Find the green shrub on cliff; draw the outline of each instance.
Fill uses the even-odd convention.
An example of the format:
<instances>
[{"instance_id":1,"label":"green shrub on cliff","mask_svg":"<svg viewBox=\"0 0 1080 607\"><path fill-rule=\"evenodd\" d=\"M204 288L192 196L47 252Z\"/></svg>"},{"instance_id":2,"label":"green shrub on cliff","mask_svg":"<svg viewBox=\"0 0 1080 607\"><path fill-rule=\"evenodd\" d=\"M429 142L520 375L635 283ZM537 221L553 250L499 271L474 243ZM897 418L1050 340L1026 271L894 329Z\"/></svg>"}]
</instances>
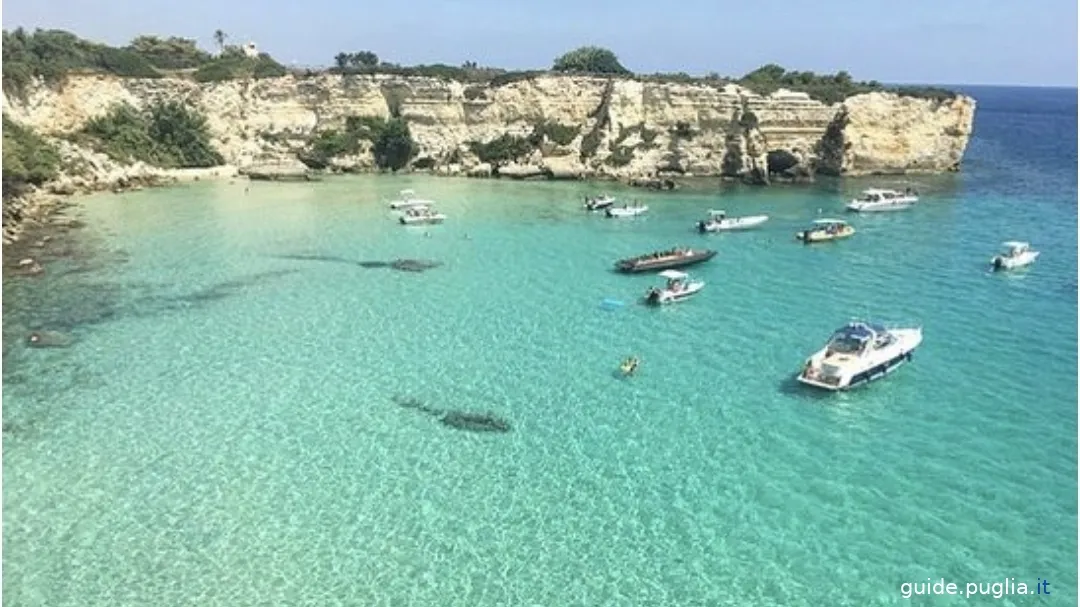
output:
<instances>
[{"instance_id":1,"label":"green shrub on cliff","mask_svg":"<svg viewBox=\"0 0 1080 607\"><path fill-rule=\"evenodd\" d=\"M595 46L583 46L568 52L555 59L552 70L556 72L575 72L601 74L629 75L631 72L621 65L613 51Z\"/></svg>"},{"instance_id":2,"label":"green shrub on cliff","mask_svg":"<svg viewBox=\"0 0 1080 607\"><path fill-rule=\"evenodd\" d=\"M156 68L174 70L196 68L212 59L210 53L198 48L195 40L178 37L161 38L157 36L145 35L136 37L126 48L143 57Z\"/></svg>"},{"instance_id":3,"label":"green shrub on cliff","mask_svg":"<svg viewBox=\"0 0 1080 607\"><path fill-rule=\"evenodd\" d=\"M60 160L59 155L54 147L29 129L13 122L5 115L2 119L3 128L2 167L2 182L4 199L16 196L23 192L28 185L40 185L56 176Z\"/></svg>"},{"instance_id":4,"label":"green shrub on cliff","mask_svg":"<svg viewBox=\"0 0 1080 607\"><path fill-rule=\"evenodd\" d=\"M287 74L287 69L264 53L255 58L248 58L236 47L225 47L221 56L215 57L198 48L194 40L177 37L138 36L127 46L119 48L85 40L67 31L39 29L30 34L20 27L12 31L3 31L2 49L3 59L3 89L17 95L37 76L49 83L55 83L71 73L80 72L106 73L124 77L152 78L163 77L167 71L199 68L197 76L202 82L251 77L260 78L281 76Z\"/></svg>"},{"instance_id":5,"label":"green shrub on cliff","mask_svg":"<svg viewBox=\"0 0 1080 607\"><path fill-rule=\"evenodd\" d=\"M358 154L361 149L361 141L371 141L375 165L379 168L395 171L405 167L416 154L417 149L406 120L399 118L385 119L367 116L351 116L346 119L345 128L340 130L333 129L317 132L310 141L306 150L299 154L298 158L310 168L323 169L329 166L333 158Z\"/></svg>"},{"instance_id":6,"label":"green shrub on cliff","mask_svg":"<svg viewBox=\"0 0 1080 607\"><path fill-rule=\"evenodd\" d=\"M63 30L37 30L29 34L21 27L10 32L5 30L2 35L3 89L19 94L33 77L40 77L49 82L54 82L71 72L80 70L104 72L133 77L160 77L160 73L147 58L130 49L115 48L87 41Z\"/></svg>"},{"instance_id":7,"label":"green shrub on cliff","mask_svg":"<svg viewBox=\"0 0 1080 607\"><path fill-rule=\"evenodd\" d=\"M535 125L531 138L537 147L545 138L550 141L563 146L569 145L578 135L581 127L565 125L551 121L542 121Z\"/></svg>"},{"instance_id":8,"label":"green shrub on cliff","mask_svg":"<svg viewBox=\"0 0 1080 607\"><path fill-rule=\"evenodd\" d=\"M469 148L481 162L490 163L495 165L512 161L516 161L531 153L535 148L528 138L505 133L488 142L473 141L468 143Z\"/></svg>"},{"instance_id":9,"label":"green shrub on cliff","mask_svg":"<svg viewBox=\"0 0 1080 607\"><path fill-rule=\"evenodd\" d=\"M287 69L264 52L255 57L248 57L234 47L227 51L220 56L200 66L194 75L195 80L202 82L212 82L248 78L270 78L283 76L288 73Z\"/></svg>"},{"instance_id":10,"label":"green shrub on cliff","mask_svg":"<svg viewBox=\"0 0 1080 607\"><path fill-rule=\"evenodd\" d=\"M850 74L845 71L821 75L806 71L789 71L777 64L768 64L743 76L738 83L761 95L768 95L781 88L806 93L813 99L827 103L836 103L854 95L877 91L889 91L906 96L937 99L946 99L955 97L955 93L944 89L929 87L887 87L876 81L861 82L853 80Z\"/></svg>"},{"instance_id":11,"label":"green shrub on cliff","mask_svg":"<svg viewBox=\"0 0 1080 607\"><path fill-rule=\"evenodd\" d=\"M166 102L153 105L143 113L128 105L118 105L107 114L89 121L77 136L80 141L120 162L142 161L155 166L169 168L206 167L223 164L224 159L210 144L206 118L188 109L184 104L177 102Z\"/></svg>"}]
</instances>

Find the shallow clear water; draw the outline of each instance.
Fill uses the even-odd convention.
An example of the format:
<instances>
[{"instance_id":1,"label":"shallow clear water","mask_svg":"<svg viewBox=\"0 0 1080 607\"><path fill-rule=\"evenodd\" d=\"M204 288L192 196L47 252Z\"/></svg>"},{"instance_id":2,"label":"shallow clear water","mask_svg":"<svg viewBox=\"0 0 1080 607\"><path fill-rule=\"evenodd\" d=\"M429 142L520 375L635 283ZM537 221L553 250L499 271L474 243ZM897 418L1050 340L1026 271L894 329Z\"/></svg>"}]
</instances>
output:
<instances>
[{"instance_id":1,"label":"shallow clear water","mask_svg":"<svg viewBox=\"0 0 1080 607\"><path fill-rule=\"evenodd\" d=\"M620 222L581 212L580 199L606 186L370 176L293 184L215 183L86 199L80 214L89 226L73 236L79 256L52 264L46 277L4 281L4 603L14 605L626 605L865 605L898 603L902 581L1050 581L1054 600L1076 602L1077 270L1076 139L1076 92L982 89L976 134L963 175L883 181L923 190L925 203L909 212L851 218L859 234L843 242L804 247L792 235L814 216L835 214L868 181L826 182L811 188L695 189L669 194L606 188L650 204L649 216ZM790 378L836 326L860 315L923 323L926 338L913 363L861 391L827 396L797 387ZM698 298L659 311L635 303L656 277L611 273L615 259L681 244L716 248L718 257L691 270L709 283ZM426 413L396 405L395 396L419 399L432 408L493 412L514 425L510 434L476 434L448 428ZM400 227L384 203L409 187L437 200L449 219L442 227ZM1034 268L1008 276L987 274L987 260L1004 239L1027 239L1043 254ZM772 217L760 231L701 236L690 228L710 208ZM79 338L71 349L27 350L18 342L29 328L61 328ZM365 267L343 261L388 261L398 258L436 259L445 265L420 274ZM619 361L632 353L644 362L630 381L614 377ZM976 598L936 597L935 604L970 604ZM627 303L614 311L600 307L606 297ZM994 603L1020 604L1033 598L1011 596Z\"/></svg>"}]
</instances>

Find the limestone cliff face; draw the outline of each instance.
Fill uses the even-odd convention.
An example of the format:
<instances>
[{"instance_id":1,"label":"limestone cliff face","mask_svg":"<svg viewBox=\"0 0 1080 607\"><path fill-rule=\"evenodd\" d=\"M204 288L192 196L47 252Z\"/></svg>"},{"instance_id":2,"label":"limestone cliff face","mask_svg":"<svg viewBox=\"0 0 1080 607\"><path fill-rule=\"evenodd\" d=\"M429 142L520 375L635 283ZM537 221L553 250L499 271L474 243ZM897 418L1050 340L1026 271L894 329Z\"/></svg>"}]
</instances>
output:
<instances>
[{"instance_id":1,"label":"limestone cliff face","mask_svg":"<svg viewBox=\"0 0 1080 607\"><path fill-rule=\"evenodd\" d=\"M387 117L396 113L407 120L420 149L417 158L439 172L528 176L582 177L602 175L625 178L660 174L720 175L769 182L769 160L782 151L795 158L804 177L816 171L841 174L957 171L971 132L975 102L966 96L943 102L876 93L852 97L840 104L827 105L784 90L764 98L736 85L674 84L585 77L542 76L497 87L422 78L322 75L201 84L181 79L124 79L108 76L73 76L60 88L33 87L23 99L3 98L5 114L43 134L60 135L74 131L118 102L142 108L158 99L183 100L207 115L215 144L229 163L242 167L294 158L313 131L341 127L349 115ZM574 138L560 142L545 138L527 155L497 168L483 165L471 151L470 142L488 142L504 134L526 137L541 123L557 124ZM371 165L370 154L344 161L363 168Z\"/></svg>"}]
</instances>

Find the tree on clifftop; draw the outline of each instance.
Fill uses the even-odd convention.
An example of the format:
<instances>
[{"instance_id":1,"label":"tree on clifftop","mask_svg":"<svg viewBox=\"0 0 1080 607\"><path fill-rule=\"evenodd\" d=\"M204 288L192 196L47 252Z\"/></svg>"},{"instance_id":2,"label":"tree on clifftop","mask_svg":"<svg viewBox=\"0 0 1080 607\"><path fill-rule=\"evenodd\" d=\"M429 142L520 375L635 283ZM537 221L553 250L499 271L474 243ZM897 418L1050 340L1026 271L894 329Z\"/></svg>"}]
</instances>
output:
<instances>
[{"instance_id":1,"label":"tree on clifftop","mask_svg":"<svg viewBox=\"0 0 1080 607\"><path fill-rule=\"evenodd\" d=\"M630 71L620 64L615 54L610 50L594 46L584 46L568 52L554 60L553 71L566 72L579 72L609 74L630 74Z\"/></svg>"},{"instance_id":2,"label":"tree on clifftop","mask_svg":"<svg viewBox=\"0 0 1080 607\"><path fill-rule=\"evenodd\" d=\"M224 51L225 42L228 37L226 33L220 29L215 30L213 37L216 43L219 47L219 51L222 52Z\"/></svg>"}]
</instances>

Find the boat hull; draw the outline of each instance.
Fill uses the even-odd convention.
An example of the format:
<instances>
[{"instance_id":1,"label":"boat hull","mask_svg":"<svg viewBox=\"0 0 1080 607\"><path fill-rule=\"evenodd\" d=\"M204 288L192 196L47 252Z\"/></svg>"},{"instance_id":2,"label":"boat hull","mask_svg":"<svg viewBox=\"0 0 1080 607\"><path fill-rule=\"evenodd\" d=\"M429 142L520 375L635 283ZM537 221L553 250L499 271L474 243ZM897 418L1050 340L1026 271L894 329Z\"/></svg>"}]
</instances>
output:
<instances>
[{"instance_id":1,"label":"boat hull","mask_svg":"<svg viewBox=\"0 0 1080 607\"><path fill-rule=\"evenodd\" d=\"M608 208L605 212L606 216L610 218L624 218L635 217L643 214L648 211L648 207L639 207L635 208Z\"/></svg>"},{"instance_id":2,"label":"boat hull","mask_svg":"<svg viewBox=\"0 0 1080 607\"><path fill-rule=\"evenodd\" d=\"M922 344L922 332L918 329L904 329L897 332L898 344L885 356L863 369L859 369L847 377L839 376L837 381L828 381L821 371L825 350L820 351L810 358L797 377L798 381L804 384L829 391L846 391L883 378L905 364L912 360L914 351Z\"/></svg>"},{"instance_id":3,"label":"boat hull","mask_svg":"<svg viewBox=\"0 0 1080 607\"><path fill-rule=\"evenodd\" d=\"M674 257L656 260L621 260L615 264L615 269L624 273L636 273L656 271L690 266L710 260L716 255L716 251L709 250L689 256Z\"/></svg>"},{"instance_id":4,"label":"boat hull","mask_svg":"<svg viewBox=\"0 0 1080 607\"><path fill-rule=\"evenodd\" d=\"M413 200L411 201L399 201L393 202L389 205L392 210L401 210L413 208L424 208L434 206L434 201L426 200Z\"/></svg>"},{"instance_id":5,"label":"boat hull","mask_svg":"<svg viewBox=\"0 0 1080 607\"><path fill-rule=\"evenodd\" d=\"M802 374L798 375L798 380L803 383L818 388L831 391L845 391L853 389L883 378L908 362L912 361L914 349L895 356L864 371L854 374L849 382L843 385L829 383L807 378Z\"/></svg>"},{"instance_id":6,"label":"boat hull","mask_svg":"<svg viewBox=\"0 0 1080 607\"><path fill-rule=\"evenodd\" d=\"M915 206L915 201L911 201L882 203L863 203L855 202L849 203L846 207L847 211L864 213L875 212L888 212L905 210Z\"/></svg>"},{"instance_id":7,"label":"boat hull","mask_svg":"<svg viewBox=\"0 0 1080 607\"><path fill-rule=\"evenodd\" d=\"M1012 258L1005 256L995 256L991 262L992 269L996 271L1005 271L1022 268L1032 265L1039 256L1039 252L1032 252L1016 258Z\"/></svg>"},{"instance_id":8,"label":"boat hull","mask_svg":"<svg viewBox=\"0 0 1080 607\"><path fill-rule=\"evenodd\" d=\"M855 231L853 228L845 231L833 234L829 234L822 231L811 231L809 230L797 233L795 238L807 244L822 242L827 242L846 238L854 235Z\"/></svg>"},{"instance_id":9,"label":"boat hull","mask_svg":"<svg viewBox=\"0 0 1080 607\"><path fill-rule=\"evenodd\" d=\"M674 293L666 289L656 288L650 289L647 293L645 299L645 304L657 306L674 303L688 299L700 292L704 286L704 282L695 282L689 284L686 290L676 293Z\"/></svg>"},{"instance_id":10,"label":"boat hull","mask_svg":"<svg viewBox=\"0 0 1080 607\"><path fill-rule=\"evenodd\" d=\"M768 220L768 216L763 215L761 216L756 216L733 219L726 219L718 221L709 220L705 221L699 221L697 225L700 232L705 233L711 233L725 231L734 231L751 229L759 226Z\"/></svg>"},{"instance_id":11,"label":"boat hull","mask_svg":"<svg viewBox=\"0 0 1080 607\"><path fill-rule=\"evenodd\" d=\"M434 217L415 218L405 217L400 217L399 220L402 225L423 225L440 224L445 221L445 217L439 216Z\"/></svg>"}]
</instances>

